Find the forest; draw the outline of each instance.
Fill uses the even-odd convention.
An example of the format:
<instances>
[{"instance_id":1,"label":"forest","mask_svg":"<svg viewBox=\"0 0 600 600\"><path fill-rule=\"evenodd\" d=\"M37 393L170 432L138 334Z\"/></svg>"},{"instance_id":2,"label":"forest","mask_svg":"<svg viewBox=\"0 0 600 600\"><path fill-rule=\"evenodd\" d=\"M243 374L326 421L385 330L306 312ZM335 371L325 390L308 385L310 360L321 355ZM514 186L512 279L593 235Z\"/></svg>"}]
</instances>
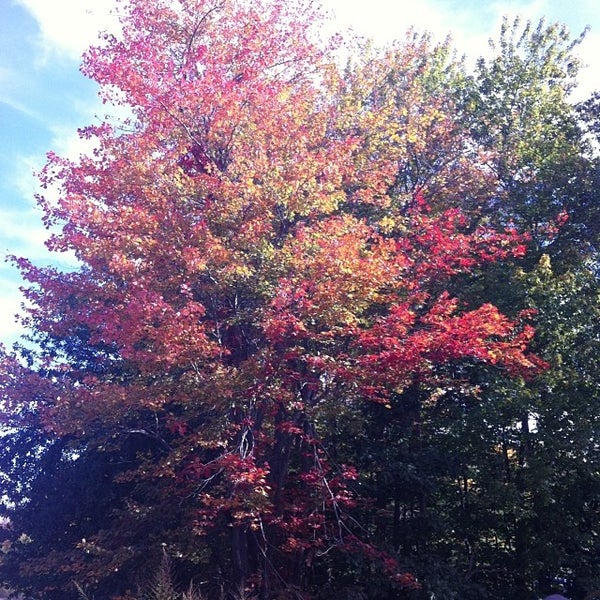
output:
<instances>
[{"instance_id":1,"label":"forest","mask_svg":"<svg viewBox=\"0 0 600 600\"><path fill-rule=\"evenodd\" d=\"M346 34L323 39L321 10L312 2L260 0L128 0L119 36L108 33L85 54L81 71L94 81L113 116L79 131L96 149L74 160L49 152L38 197L52 252L76 255L79 267L70 271L12 256L23 277L23 340L0 354L0 584L30 600L536 600L558 591L573 600L600 598L600 300L599 288L600 92L579 103L571 100L581 66L575 52L581 41L560 24L505 19L486 56L474 62L459 57L451 44L412 29L384 48Z\"/></svg>"}]
</instances>

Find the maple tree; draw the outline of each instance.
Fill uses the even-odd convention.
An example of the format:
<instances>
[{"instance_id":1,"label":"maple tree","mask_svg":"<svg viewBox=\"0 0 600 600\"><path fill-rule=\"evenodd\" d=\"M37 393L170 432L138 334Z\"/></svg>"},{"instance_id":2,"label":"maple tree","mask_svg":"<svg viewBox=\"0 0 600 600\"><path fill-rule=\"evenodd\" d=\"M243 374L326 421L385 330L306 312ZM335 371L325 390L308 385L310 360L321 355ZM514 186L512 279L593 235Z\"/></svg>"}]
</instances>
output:
<instances>
[{"instance_id":1,"label":"maple tree","mask_svg":"<svg viewBox=\"0 0 600 600\"><path fill-rule=\"evenodd\" d=\"M82 71L99 83L106 101L129 108L132 117L119 125L108 121L80 133L96 143L94 152L73 162L51 153L40 177L44 188L60 190L40 198L47 224L57 230L47 243L54 252L73 251L81 266L70 273L16 259L26 281L26 324L39 348L26 364L7 354L2 371L4 425L14 428L12 456L28 457L10 497L22 510L13 512L2 565L15 573L12 583L43 598L76 597L73 581L107 598L131 598L141 573L159 563L165 549L184 584L194 580L210 598L243 590L262 598L318 595L379 581L370 598L409 593L421 585L395 550L402 538L397 517L390 537L378 504L390 501L384 486L373 485L387 466L358 455L363 442L383 454L391 440L380 424L390 414L401 427L418 428L420 418L411 398L434 403L437 394L466 389L478 395L468 373L480 369L527 378L545 365L526 350L533 336L527 311L506 317L491 303L462 299L453 281L491 264L524 256L529 239L508 221L493 227L457 201L467 193L475 205L498 183L464 137L450 135L458 129L456 99L440 85L448 49L415 35L385 51L354 48L353 61L344 71L335 63L336 39L325 48L315 43L319 16L309 4L202 0L131 0L124 11L122 37L105 36L104 44L87 52ZM33 510L48 520L45 534L35 539L23 534ZM75 507L59 492L84 478ZM398 486L391 501L399 506Z\"/></svg>"}]
</instances>

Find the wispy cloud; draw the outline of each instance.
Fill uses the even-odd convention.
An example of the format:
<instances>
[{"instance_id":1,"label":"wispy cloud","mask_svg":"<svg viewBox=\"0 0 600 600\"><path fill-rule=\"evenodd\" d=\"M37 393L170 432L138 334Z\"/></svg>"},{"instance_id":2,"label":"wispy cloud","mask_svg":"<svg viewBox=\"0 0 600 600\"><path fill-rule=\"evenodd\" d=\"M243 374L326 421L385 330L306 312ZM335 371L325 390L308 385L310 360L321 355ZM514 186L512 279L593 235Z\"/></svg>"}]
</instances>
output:
<instances>
[{"instance_id":1,"label":"wispy cloud","mask_svg":"<svg viewBox=\"0 0 600 600\"><path fill-rule=\"evenodd\" d=\"M41 115L31 108L23 101L23 97L27 95L24 92L27 82L22 73L17 72L16 68L11 65L0 64L0 102L11 109L29 118L36 120L41 120ZM10 49L3 49L3 54L8 52ZM0 55L0 59L6 57Z\"/></svg>"},{"instance_id":2,"label":"wispy cloud","mask_svg":"<svg viewBox=\"0 0 600 600\"><path fill-rule=\"evenodd\" d=\"M16 0L19 4L26 8L39 24L40 32L39 42L40 57L44 60L56 55L78 60L85 49L96 41L99 32L105 30L114 30L118 25L118 20L114 12L116 4L115 0Z\"/></svg>"},{"instance_id":3,"label":"wispy cloud","mask_svg":"<svg viewBox=\"0 0 600 600\"><path fill-rule=\"evenodd\" d=\"M15 156L13 160L13 171L10 175L6 187L13 190L13 205L4 200L0 218L0 341L9 347L22 333L20 324L13 317L19 312L23 298L20 291L22 283L18 269L10 262L4 262L8 256L25 257L40 266L52 264L68 270L76 268L77 262L72 253L57 254L49 252L45 244L51 233L43 226L41 210L36 206L34 196L40 189L34 173L42 167L45 157L41 154ZM71 148L67 144L60 148L69 152L75 152L75 147Z\"/></svg>"},{"instance_id":4,"label":"wispy cloud","mask_svg":"<svg viewBox=\"0 0 600 600\"><path fill-rule=\"evenodd\" d=\"M44 165L45 157L41 155L18 156L14 164L15 168L11 177L10 186L22 201L13 207L4 206L0 218L0 238L2 242L1 253L26 257L38 264L58 264L67 269L76 268L77 262L73 254L67 253L58 255L47 250L45 244L52 232L45 227L42 220L43 214L35 200L36 195L42 191L36 174ZM79 155L90 153L92 146L89 140L80 140L76 134L68 135L59 132L55 147L62 156L76 159ZM60 193L58 189L50 187L43 191L49 201L57 200Z\"/></svg>"},{"instance_id":5,"label":"wispy cloud","mask_svg":"<svg viewBox=\"0 0 600 600\"><path fill-rule=\"evenodd\" d=\"M13 97L4 94L0 92L0 103L1 103L29 118L43 123L43 117L39 113Z\"/></svg>"},{"instance_id":6,"label":"wispy cloud","mask_svg":"<svg viewBox=\"0 0 600 600\"><path fill-rule=\"evenodd\" d=\"M6 261L6 257L11 255L31 257L35 262L44 263L50 262L44 243L47 233L42 225L39 212L32 208L28 210L3 210L0 219L0 238L4 244L0 251L0 340L7 346L11 346L22 334L22 328L15 316L20 313L23 300L20 290L22 283L18 270L10 261Z\"/></svg>"}]
</instances>

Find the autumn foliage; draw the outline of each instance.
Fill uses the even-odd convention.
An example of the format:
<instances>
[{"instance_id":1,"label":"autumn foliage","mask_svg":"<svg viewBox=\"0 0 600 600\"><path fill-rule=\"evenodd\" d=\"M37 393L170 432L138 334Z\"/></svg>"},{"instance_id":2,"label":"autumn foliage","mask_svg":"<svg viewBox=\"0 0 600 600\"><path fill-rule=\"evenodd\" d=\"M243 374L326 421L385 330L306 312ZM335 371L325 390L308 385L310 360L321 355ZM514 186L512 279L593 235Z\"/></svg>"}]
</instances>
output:
<instances>
[{"instance_id":1,"label":"autumn foliage","mask_svg":"<svg viewBox=\"0 0 600 600\"><path fill-rule=\"evenodd\" d=\"M508 220L494 225L475 207L496 191L497 182L484 157L456 135L452 96L433 84L440 49L416 35L382 53L356 46L346 69L337 64L349 48L335 38L325 47L318 39L319 17L307 3L226 0L131 0L124 9L122 37L109 36L86 54L83 72L99 83L106 101L129 109L125 122L109 121L81 131L97 148L74 162L51 153L40 178L47 193L39 199L52 234L47 245L56 252L74 252L81 267L68 272L17 259L26 282L26 323L39 348L28 364L7 355L2 372L4 423L31 432L31 446L56 450L65 472L95 473L111 498L80 507L79 522L66 524L60 548L40 539L37 553L22 539L9 541L22 580L42 590L44 598L68 598L74 581L105 598L131 598L145 570L157 565L165 547L182 582L195 581L210 598L243 590L263 598L335 597L334 591L379 578L382 597L397 597L420 585L378 519L382 509L370 490L373 473L356 464L357 445L387 413L418 423L418 415L398 416L398 408L413 394L434 398L442 390L470 388L469 369L488 369L527 379L544 365L527 351L533 335L526 310L508 317L487 301L476 305L449 284L500 261L522 258L529 238ZM21 494L35 489L36 477L24 478Z\"/></svg>"}]
</instances>

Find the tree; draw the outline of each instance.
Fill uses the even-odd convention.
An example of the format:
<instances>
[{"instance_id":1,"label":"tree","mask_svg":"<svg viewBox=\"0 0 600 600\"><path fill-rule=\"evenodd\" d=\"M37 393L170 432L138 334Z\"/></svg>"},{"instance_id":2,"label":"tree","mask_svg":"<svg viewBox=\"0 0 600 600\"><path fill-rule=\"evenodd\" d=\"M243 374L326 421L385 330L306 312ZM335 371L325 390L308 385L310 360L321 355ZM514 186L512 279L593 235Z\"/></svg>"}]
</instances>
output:
<instances>
[{"instance_id":1,"label":"tree","mask_svg":"<svg viewBox=\"0 0 600 600\"><path fill-rule=\"evenodd\" d=\"M395 427L418 431L422 398L461 389L469 383L462 375L477 369L531 376L544 364L526 351L533 334L526 313L506 317L489 302L466 305L450 283L488 264L524 255L525 239L507 222L493 227L448 202L470 187L483 195L490 182L461 150L467 144L445 133L453 122L452 99L436 84L447 49L414 36L388 52L359 51L354 66L338 70L331 47L319 48L312 41L318 16L305 4L201 0L131 0L123 17L123 37L106 36L103 45L87 53L82 71L100 83L106 100L129 107L132 117L120 126L106 122L80 132L97 144L93 154L72 162L50 153L41 184L59 189L59 199L40 197L47 225L60 228L49 240L51 250L74 252L82 266L70 273L16 259L26 281L27 325L40 348L28 365L6 355L2 368L3 411L14 428L4 458L17 473L16 456L28 457L22 486L12 489L2 511L10 517L0 571L9 584L45 599L77 597L74 582L105 598L130 598L147 571L160 563L165 548L183 585L195 580L211 598L244 590L261 598L362 593L372 598L406 595L419 586L394 547L413 543L395 513L391 538L385 530L389 501L399 510L412 482L389 482L390 429L381 425L392 414ZM424 494L416 489L411 516L425 516ZM400 452L422 453L419 433ZM73 497L59 497L65 487Z\"/></svg>"},{"instance_id":2,"label":"tree","mask_svg":"<svg viewBox=\"0 0 600 600\"><path fill-rule=\"evenodd\" d=\"M489 153L487 165L497 175L499 184L496 194L490 198L486 213L494 220L511 220L532 235L531 258L534 265L543 253L550 254L558 267L559 261L569 262L576 248L582 253L597 248L598 231L594 195L595 168L589 158L589 147L582 133L581 120L568 96L576 86L580 62L573 51L583 39L586 31L573 40L564 24L546 24L542 19L535 27L529 22L522 24L518 18L511 25L505 18L497 41L491 43L496 55L489 59L480 59L466 99L465 119L472 122L472 132L476 141Z\"/></svg>"},{"instance_id":3,"label":"tree","mask_svg":"<svg viewBox=\"0 0 600 600\"><path fill-rule=\"evenodd\" d=\"M597 463L593 452L598 426L590 414L597 412L595 362L590 356L597 352L596 325L598 295L597 272L597 163L584 134L594 131L594 101L577 108L568 100L578 72L572 42L563 27L541 23L536 27L516 21L512 26L505 22L491 58L479 61L476 78L457 90L463 99L464 123L470 129L472 142L486 158L484 166L497 176L497 186L475 214L488 223L512 222L531 235L527 253L520 260L494 263L476 273L453 280L450 290L458 290L474 305L490 300L510 316L528 306L533 309L536 338L533 348L550 366L543 376L532 380L509 379L479 367L467 376L472 389L441 391L437 400L423 418L428 436L423 442L429 456L452 456L451 460L431 462L431 458L412 467L429 485L430 531L423 536L430 546L415 559L422 565L416 570L429 573L432 591L445 597L535 598L545 593L556 576L566 579L570 598L583 598L598 586L599 574L589 533L597 526L597 509L591 498L597 485ZM583 129L580 114L588 119Z\"/></svg>"}]
</instances>

